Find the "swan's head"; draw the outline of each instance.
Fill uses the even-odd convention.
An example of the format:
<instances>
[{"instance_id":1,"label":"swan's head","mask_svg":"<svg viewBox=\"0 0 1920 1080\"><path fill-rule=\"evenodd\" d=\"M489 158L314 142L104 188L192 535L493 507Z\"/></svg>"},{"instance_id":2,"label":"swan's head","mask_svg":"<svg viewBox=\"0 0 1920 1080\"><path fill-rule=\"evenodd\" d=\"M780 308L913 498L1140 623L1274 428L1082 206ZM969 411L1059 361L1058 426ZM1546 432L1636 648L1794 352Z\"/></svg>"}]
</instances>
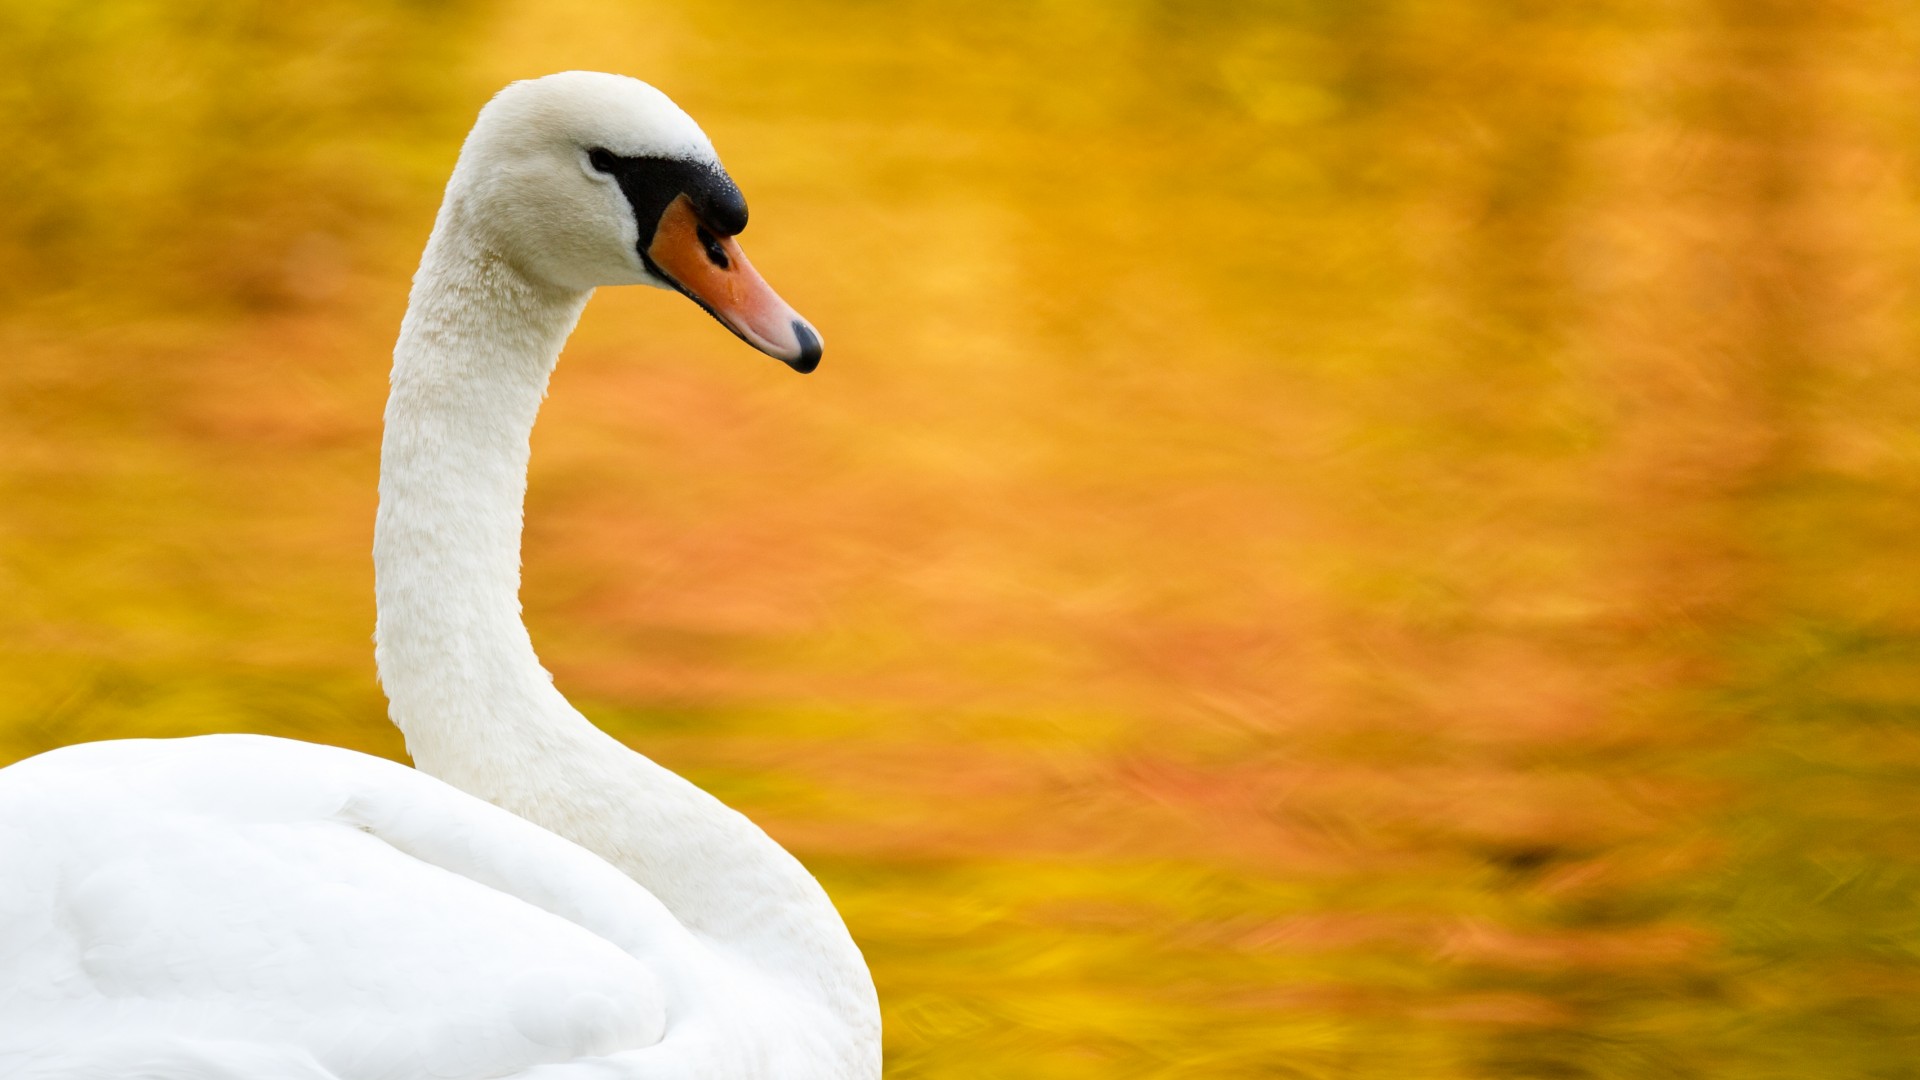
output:
<instances>
[{"instance_id":1,"label":"swan's head","mask_svg":"<svg viewBox=\"0 0 1920 1080\"><path fill-rule=\"evenodd\" d=\"M486 105L462 150L450 194L457 193L469 226L528 275L560 287L582 290L604 285L647 284L680 292L697 303L742 339L804 373L814 369L823 351L818 333L773 291L749 263L735 238L747 225L747 204L700 128L661 92L632 78L593 72L568 72L511 84Z\"/></svg>"}]
</instances>

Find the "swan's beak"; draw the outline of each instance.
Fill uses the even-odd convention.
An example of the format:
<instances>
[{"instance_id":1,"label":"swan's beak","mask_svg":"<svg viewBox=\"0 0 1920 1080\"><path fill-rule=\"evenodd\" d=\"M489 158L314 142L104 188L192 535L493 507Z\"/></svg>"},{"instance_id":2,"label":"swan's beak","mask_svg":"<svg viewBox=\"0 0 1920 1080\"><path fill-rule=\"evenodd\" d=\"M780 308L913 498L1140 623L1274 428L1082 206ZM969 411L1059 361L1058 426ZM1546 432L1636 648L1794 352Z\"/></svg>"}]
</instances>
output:
<instances>
[{"instance_id":1,"label":"swan's beak","mask_svg":"<svg viewBox=\"0 0 1920 1080\"><path fill-rule=\"evenodd\" d=\"M662 213L647 251L649 261L669 278L671 282L746 342L804 374L815 370L823 353L820 335L770 288L749 262L733 236L719 236L702 224L687 194L675 197Z\"/></svg>"}]
</instances>

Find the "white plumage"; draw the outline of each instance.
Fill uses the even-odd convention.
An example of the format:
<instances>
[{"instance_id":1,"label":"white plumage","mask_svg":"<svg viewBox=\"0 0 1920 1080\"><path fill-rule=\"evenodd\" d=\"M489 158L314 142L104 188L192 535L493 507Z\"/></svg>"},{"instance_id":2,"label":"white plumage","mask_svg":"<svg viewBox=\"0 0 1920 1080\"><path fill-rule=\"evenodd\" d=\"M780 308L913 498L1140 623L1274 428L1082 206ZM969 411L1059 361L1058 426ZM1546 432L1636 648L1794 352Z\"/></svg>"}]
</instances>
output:
<instances>
[{"instance_id":1,"label":"white plumage","mask_svg":"<svg viewBox=\"0 0 1920 1080\"><path fill-rule=\"evenodd\" d=\"M879 1075L879 1021L871 978L829 899L800 864L742 816L591 726L551 685L518 618L518 554L529 435L557 353L595 285L664 282L636 247L652 228L620 187L582 161L592 149L719 167L704 134L657 90L617 76L573 72L511 86L484 109L451 179L396 347L375 545L380 673L419 771L338 748L246 735L99 743L63 748L0 770L0 1077L168 1080L397 1080L408 1078L868 1080Z\"/></svg>"},{"instance_id":2,"label":"white plumage","mask_svg":"<svg viewBox=\"0 0 1920 1080\"><path fill-rule=\"evenodd\" d=\"M552 1060L653 1045L664 1030L668 1002L664 978L699 978L699 946L645 890L590 853L507 813L402 766L335 748L238 735L76 745L12 767L0 801L0 862L7 874L0 915L9 978L0 993L5 1028L40 1045L45 1076L67 1076L79 1064L119 1077L150 1048L220 1060L216 1047L250 1043L286 1046L286 1060L323 1063L319 1076L495 1075Z\"/></svg>"}]
</instances>

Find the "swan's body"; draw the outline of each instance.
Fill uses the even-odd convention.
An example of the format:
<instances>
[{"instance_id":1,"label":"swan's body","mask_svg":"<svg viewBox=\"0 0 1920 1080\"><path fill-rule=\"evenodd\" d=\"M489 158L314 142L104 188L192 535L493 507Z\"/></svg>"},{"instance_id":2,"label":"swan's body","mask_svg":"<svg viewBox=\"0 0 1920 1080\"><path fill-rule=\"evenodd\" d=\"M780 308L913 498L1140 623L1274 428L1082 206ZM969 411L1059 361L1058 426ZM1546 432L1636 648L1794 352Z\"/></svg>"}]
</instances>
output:
<instances>
[{"instance_id":1,"label":"swan's body","mask_svg":"<svg viewBox=\"0 0 1920 1080\"><path fill-rule=\"evenodd\" d=\"M652 88L612 76L572 73L512 86L486 108L462 152L419 272L396 350L375 540L379 670L419 771L335 748L245 735L93 744L60 749L0 771L0 1076L169 1080L379 1080L424 1077L866 1080L879 1076L879 1023L870 976L829 899L801 865L742 816L593 727L556 690L533 652L517 606L520 517L531 428L557 353L596 284L650 283L687 292L748 341L805 371L819 358L818 337L760 283L732 240L746 212L699 129Z\"/></svg>"}]
</instances>

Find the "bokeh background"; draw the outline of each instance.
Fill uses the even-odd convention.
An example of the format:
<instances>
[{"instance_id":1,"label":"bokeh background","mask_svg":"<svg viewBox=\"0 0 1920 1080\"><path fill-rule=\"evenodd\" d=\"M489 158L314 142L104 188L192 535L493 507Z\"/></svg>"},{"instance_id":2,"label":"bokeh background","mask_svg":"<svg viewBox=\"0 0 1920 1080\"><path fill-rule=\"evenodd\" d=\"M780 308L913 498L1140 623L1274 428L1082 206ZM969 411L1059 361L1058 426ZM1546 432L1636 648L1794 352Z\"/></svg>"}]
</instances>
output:
<instances>
[{"instance_id":1,"label":"bokeh background","mask_svg":"<svg viewBox=\"0 0 1920 1080\"><path fill-rule=\"evenodd\" d=\"M505 80L580 66L646 77L701 119L754 205L749 253L829 342L821 372L799 380L664 292L604 291L564 357L534 445L524 600L545 661L589 716L749 812L820 874L870 958L884 1000L890 1077L1891 1078L1920 1076L1920 315L1920 8L1892 0L1034 0L1023 2L0 0L0 762L83 738L250 730L404 755L372 676L369 544L387 355L442 183L475 110Z\"/></svg>"}]
</instances>

